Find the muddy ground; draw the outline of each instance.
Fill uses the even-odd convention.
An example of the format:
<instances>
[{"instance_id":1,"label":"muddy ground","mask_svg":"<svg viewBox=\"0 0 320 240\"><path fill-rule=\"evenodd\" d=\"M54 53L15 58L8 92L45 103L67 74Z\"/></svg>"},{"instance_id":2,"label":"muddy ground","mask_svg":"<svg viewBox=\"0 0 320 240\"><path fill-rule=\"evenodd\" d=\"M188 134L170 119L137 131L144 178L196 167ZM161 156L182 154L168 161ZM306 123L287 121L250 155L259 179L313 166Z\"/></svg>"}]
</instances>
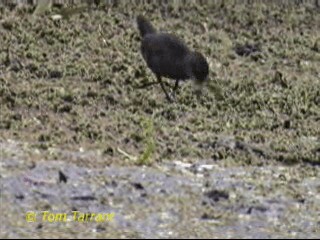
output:
<instances>
[{"instance_id":1,"label":"muddy ground","mask_svg":"<svg viewBox=\"0 0 320 240\"><path fill-rule=\"evenodd\" d=\"M0 128L1 238L94 237L127 237L148 238L152 237L215 238L245 237L256 238L315 238L320 236L320 71L320 24L320 9L310 4L299 5L259 4L248 5L227 3L221 4L208 3L200 5L192 1L186 4L124 4L92 6L77 9L54 7L43 13L33 7L12 8L0 6L0 93L1 109ZM196 97L194 85L189 81L182 84L175 102L169 105L159 85L141 89L137 86L156 80L146 67L139 51L139 38L134 18L141 13L148 17L158 29L176 34L192 48L205 53L210 66L210 82L200 97ZM114 213L114 218L106 222L73 222L72 211L87 213ZM54 223L42 220L43 211L68 214L68 220ZM33 223L26 222L26 214L29 210L37 213L37 220ZM175 83L167 80L167 88Z\"/></svg>"}]
</instances>

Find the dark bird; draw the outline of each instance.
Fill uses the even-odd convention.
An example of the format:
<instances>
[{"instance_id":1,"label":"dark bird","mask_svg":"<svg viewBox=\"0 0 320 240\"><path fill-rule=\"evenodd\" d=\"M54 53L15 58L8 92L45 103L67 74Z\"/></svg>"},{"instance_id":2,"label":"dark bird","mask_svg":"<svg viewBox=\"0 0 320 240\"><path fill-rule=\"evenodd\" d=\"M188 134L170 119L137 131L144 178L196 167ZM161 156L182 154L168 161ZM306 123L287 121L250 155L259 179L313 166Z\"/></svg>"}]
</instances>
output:
<instances>
[{"instance_id":1,"label":"dark bird","mask_svg":"<svg viewBox=\"0 0 320 240\"><path fill-rule=\"evenodd\" d=\"M200 85L207 80L209 68L206 59L201 53L189 50L189 49L182 40L171 34L158 32L147 19L140 15L137 18L137 24L142 38L141 47L142 55L147 65L157 77L157 80L164 92L168 101L173 101L166 90L162 81L162 77L170 78L176 81L173 91L174 95L181 80L192 79Z\"/></svg>"}]
</instances>

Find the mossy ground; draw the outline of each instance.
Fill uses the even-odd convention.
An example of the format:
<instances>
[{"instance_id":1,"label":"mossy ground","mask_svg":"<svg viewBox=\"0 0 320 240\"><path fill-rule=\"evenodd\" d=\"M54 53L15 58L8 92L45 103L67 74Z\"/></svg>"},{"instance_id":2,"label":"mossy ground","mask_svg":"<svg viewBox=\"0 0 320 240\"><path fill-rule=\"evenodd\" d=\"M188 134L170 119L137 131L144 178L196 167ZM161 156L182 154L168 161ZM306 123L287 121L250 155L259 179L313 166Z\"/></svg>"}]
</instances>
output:
<instances>
[{"instance_id":1,"label":"mossy ground","mask_svg":"<svg viewBox=\"0 0 320 240\"><path fill-rule=\"evenodd\" d=\"M166 159L186 159L191 162L200 159L211 159L225 161L229 158L241 164L252 163L250 155L232 151L222 151L209 147L221 136L232 136L249 144L255 144L274 152L273 159L290 162L319 162L319 151L316 145L319 140L320 95L319 66L319 26L315 23L320 21L319 9L311 6L300 6L281 8L276 5L255 4L251 6L226 4L218 5L197 5L190 3L179 7L165 6L159 7L155 4L136 6L124 3L119 6L95 8L62 20L53 20L48 16L31 16L33 9L23 8L13 11L1 8L1 125L1 139L14 139L39 145L42 151L52 147L67 149L99 149L106 154L106 163L122 163L123 156L116 151L118 147L133 155L139 155L143 150L143 133L141 121L151 119L154 124L154 134L156 145L154 160L159 161ZM139 51L139 36L134 22L136 14L145 14L158 29L176 34L191 47L205 54L210 65L210 80L221 86L223 98L215 98L215 93L205 89L201 98L197 99L189 82L183 85L175 104L167 104L159 85L142 90L135 87L142 82L154 81L154 75L146 68ZM260 44L260 53L242 58L235 53L234 46L247 43ZM45 151L44 156L51 158Z\"/></svg>"}]
</instances>

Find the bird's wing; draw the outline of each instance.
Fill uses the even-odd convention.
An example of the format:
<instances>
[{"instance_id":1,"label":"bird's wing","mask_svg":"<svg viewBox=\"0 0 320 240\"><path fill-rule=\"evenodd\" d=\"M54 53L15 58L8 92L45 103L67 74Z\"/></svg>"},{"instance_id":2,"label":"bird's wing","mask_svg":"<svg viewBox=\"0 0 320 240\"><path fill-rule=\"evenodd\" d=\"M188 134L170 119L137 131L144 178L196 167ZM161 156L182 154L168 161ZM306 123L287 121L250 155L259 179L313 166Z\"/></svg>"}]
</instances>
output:
<instances>
[{"instance_id":1,"label":"bird's wing","mask_svg":"<svg viewBox=\"0 0 320 240\"><path fill-rule=\"evenodd\" d=\"M185 55L189 53L189 51L187 47L181 40L174 36L169 34L165 34L164 33L160 34L154 34L148 35L143 39L142 50L143 52L147 52L155 54L159 56L165 56L169 58L171 57L175 59L183 58Z\"/></svg>"}]
</instances>

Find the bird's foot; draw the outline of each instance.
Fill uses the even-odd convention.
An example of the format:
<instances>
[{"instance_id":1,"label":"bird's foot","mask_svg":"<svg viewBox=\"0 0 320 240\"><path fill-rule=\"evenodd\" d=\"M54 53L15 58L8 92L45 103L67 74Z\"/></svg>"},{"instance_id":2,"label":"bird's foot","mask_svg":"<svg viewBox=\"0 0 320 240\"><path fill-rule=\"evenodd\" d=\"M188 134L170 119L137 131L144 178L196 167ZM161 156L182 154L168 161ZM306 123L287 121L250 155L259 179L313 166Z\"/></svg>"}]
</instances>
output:
<instances>
[{"instance_id":1,"label":"bird's foot","mask_svg":"<svg viewBox=\"0 0 320 240\"><path fill-rule=\"evenodd\" d=\"M176 91L173 91L170 95L170 97L172 101L172 102L176 102L177 100L177 96Z\"/></svg>"},{"instance_id":2,"label":"bird's foot","mask_svg":"<svg viewBox=\"0 0 320 240\"><path fill-rule=\"evenodd\" d=\"M166 98L169 103L171 103L175 102L176 98L175 100L175 96L174 98L173 96L168 94L167 96L166 94Z\"/></svg>"}]
</instances>

